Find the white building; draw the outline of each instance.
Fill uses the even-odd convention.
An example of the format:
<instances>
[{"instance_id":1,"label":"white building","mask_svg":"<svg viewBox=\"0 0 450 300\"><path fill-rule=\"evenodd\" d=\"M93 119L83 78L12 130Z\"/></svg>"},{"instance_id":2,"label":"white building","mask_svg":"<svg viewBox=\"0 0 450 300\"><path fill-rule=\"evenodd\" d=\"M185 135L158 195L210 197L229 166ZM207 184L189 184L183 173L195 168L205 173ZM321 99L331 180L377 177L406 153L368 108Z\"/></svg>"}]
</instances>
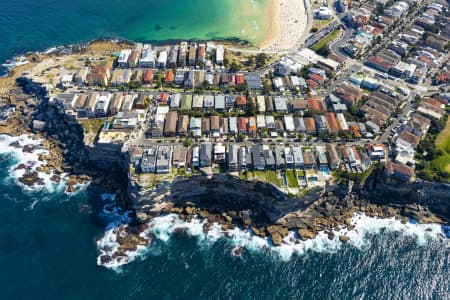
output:
<instances>
[{"instance_id":1,"label":"white building","mask_svg":"<svg viewBox=\"0 0 450 300\"><path fill-rule=\"evenodd\" d=\"M260 128L265 128L266 126L265 115L259 114L259 116L258 114L256 118L257 120L257 126L258 130Z\"/></svg>"},{"instance_id":2,"label":"white building","mask_svg":"<svg viewBox=\"0 0 450 300\"><path fill-rule=\"evenodd\" d=\"M283 117L286 131L289 132L294 132L295 130L294 122L293 117L292 115L284 115Z\"/></svg>"},{"instance_id":3,"label":"white building","mask_svg":"<svg viewBox=\"0 0 450 300\"><path fill-rule=\"evenodd\" d=\"M224 46L222 45L217 45L216 52L216 64L220 64L221 65L223 64L224 56Z\"/></svg>"},{"instance_id":4,"label":"white building","mask_svg":"<svg viewBox=\"0 0 450 300\"><path fill-rule=\"evenodd\" d=\"M155 66L155 52L152 50L150 45L145 45L141 55L141 57L139 61L139 66L143 68L154 68Z\"/></svg>"},{"instance_id":5,"label":"white building","mask_svg":"<svg viewBox=\"0 0 450 300\"><path fill-rule=\"evenodd\" d=\"M166 68L167 59L168 55L167 51L160 51L157 61L157 67L160 68Z\"/></svg>"},{"instance_id":6,"label":"white building","mask_svg":"<svg viewBox=\"0 0 450 300\"><path fill-rule=\"evenodd\" d=\"M318 19L326 20L331 18L332 17L331 12L328 7L320 7L315 13L315 17Z\"/></svg>"},{"instance_id":7,"label":"white building","mask_svg":"<svg viewBox=\"0 0 450 300\"><path fill-rule=\"evenodd\" d=\"M118 66L121 67L128 67L128 61L129 57L131 54L132 50L128 49L122 49L120 53L118 59Z\"/></svg>"},{"instance_id":8,"label":"white building","mask_svg":"<svg viewBox=\"0 0 450 300\"><path fill-rule=\"evenodd\" d=\"M98 117L106 117L112 97L112 94L108 93L103 93L105 94L100 94L95 105L95 112Z\"/></svg>"}]
</instances>

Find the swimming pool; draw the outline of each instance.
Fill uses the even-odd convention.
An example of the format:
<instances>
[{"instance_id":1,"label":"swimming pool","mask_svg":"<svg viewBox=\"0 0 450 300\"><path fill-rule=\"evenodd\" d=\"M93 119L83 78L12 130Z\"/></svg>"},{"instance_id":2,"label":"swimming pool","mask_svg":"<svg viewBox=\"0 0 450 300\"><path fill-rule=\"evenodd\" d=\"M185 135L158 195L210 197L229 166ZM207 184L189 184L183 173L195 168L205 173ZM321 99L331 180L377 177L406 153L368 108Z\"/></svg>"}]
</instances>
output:
<instances>
[{"instance_id":1,"label":"swimming pool","mask_svg":"<svg viewBox=\"0 0 450 300\"><path fill-rule=\"evenodd\" d=\"M328 167L321 167L321 170L325 175L330 176L330 171Z\"/></svg>"},{"instance_id":2,"label":"swimming pool","mask_svg":"<svg viewBox=\"0 0 450 300\"><path fill-rule=\"evenodd\" d=\"M286 174L284 173L282 173L281 176L283 186L287 186L287 181Z\"/></svg>"}]
</instances>

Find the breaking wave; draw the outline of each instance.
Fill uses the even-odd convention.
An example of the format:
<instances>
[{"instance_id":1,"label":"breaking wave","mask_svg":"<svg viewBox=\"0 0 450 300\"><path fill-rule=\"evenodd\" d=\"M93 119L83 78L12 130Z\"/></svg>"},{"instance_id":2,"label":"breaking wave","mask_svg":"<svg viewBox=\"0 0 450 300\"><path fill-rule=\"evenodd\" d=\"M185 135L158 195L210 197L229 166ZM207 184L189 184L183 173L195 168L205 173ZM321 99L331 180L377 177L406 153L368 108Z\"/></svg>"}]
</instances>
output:
<instances>
[{"instance_id":1,"label":"breaking wave","mask_svg":"<svg viewBox=\"0 0 450 300\"><path fill-rule=\"evenodd\" d=\"M64 191L66 185L65 178L66 174L59 174L60 179L59 183L51 178L55 175L54 171L48 174L44 172L38 172L37 168L46 164L46 160L41 160L38 158L42 155L46 155L50 152L43 148L42 142L40 139L36 139L33 135L22 135L15 137L7 135L0 135L0 155L6 156L9 161L13 163L8 167L8 175L5 180L11 181L20 186L25 190L32 191L45 190L52 193L57 192ZM32 173L37 172L36 182L30 186L26 185L19 181L19 179L28 173Z\"/></svg>"},{"instance_id":2,"label":"breaking wave","mask_svg":"<svg viewBox=\"0 0 450 300\"><path fill-rule=\"evenodd\" d=\"M167 244L173 235L181 232L188 236L196 238L200 247L208 247L220 239L225 239L232 249L229 255L240 256L244 250L250 252L259 252L263 251L273 255L284 261L289 261L294 255L303 255L309 251L334 253L346 246L338 237L344 235L349 238L347 244L362 251L367 251L371 245L371 236L386 233L395 233L405 236L413 237L418 245L425 246L429 240L440 240L449 248L450 234L445 231L445 227L437 224L419 224L412 220L407 223L403 223L399 220L394 218L384 219L369 217L363 214L355 214L352 219L352 230L344 229L333 231L332 235L327 232L319 232L314 239L302 241L295 232L290 232L283 240L282 246L274 246L270 239L257 236L250 230L236 228L224 231L220 224L214 223L205 231L206 221L195 218L188 222L181 220L175 213L154 218L138 236L148 240L148 246L139 245L135 251L121 251L120 255L115 254L120 246L116 237L126 230L128 225L124 224L108 229L102 238L98 240L97 245L100 253L97 264L120 272L121 266L139 259L144 259L151 248L155 239ZM109 259L105 261L100 258L106 255Z\"/></svg>"}]
</instances>

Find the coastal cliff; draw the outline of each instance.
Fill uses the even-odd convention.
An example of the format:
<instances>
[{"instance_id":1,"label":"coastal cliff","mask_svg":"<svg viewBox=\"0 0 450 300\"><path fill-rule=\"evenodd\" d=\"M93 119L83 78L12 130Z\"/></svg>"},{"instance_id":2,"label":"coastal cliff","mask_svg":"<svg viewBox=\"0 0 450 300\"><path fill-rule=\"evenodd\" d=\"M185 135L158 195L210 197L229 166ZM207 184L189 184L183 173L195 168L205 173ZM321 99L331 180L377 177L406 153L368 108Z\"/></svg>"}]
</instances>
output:
<instances>
[{"instance_id":1,"label":"coastal cliff","mask_svg":"<svg viewBox=\"0 0 450 300\"><path fill-rule=\"evenodd\" d=\"M300 197L290 197L271 184L254 181L245 181L235 177L226 175L215 175L211 178L196 176L189 178L179 178L170 183L162 184L155 189L149 189L139 181L137 176L129 178L128 195L133 205L139 223L145 223L162 214L175 213L187 220L197 217L221 224L225 230L234 226L250 228L255 234L265 237L269 235L275 245L281 244L284 237L292 230L296 231L301 239L313 238L321 231L327 232L333 238L332 230L351 227L351 218L356 213L363 213L369 216L383 218L395 217L407 222L411 217L421 223L441 223L449 221L448 198L449 191L447 187L425 183L411 183L418 192L410 191L411 195L417 192L417 197L410 197L404 183L389 181L375 171L362 186L353 186L352 182L345 184L334 184L312 190ZM341 240L346 241L348 237L342 236ZM393 201L403 196L402 201ZM378 185L373 188L374 181Z\"/></svg>"},{"instance_id":2,"label":"coastal cliff","mask_svg":"<svg viewBox=\"0 0 450 300\"><path fill-rule=\"evenodd\" d=\"M40 159L47 163L37 171L56 174L53 180L60 181L61 174L68 174L67 192L74 192L74 186L81 183L88 183L101 185L107 192L117 193L119 202L124 206L128 205L125 195L126 187L126 173L123 168L123 158L120 150L112 151L95 143L87 143L82 125L76 119L61 112L57 104L50 101L46 89L40 84L23 77L17 79L16 83L23 93L20 97L24 99L17 103L17 110L0 129L0 133L11 135L32 134L41 139L44 147L49 153ZM37 172L30 174L25 174L24 178L18 179L26 185L31 186L39 182Z\"/></svg>"},{"instance_id":3,"label":"coastal cliff","mask_svg":"<svg viewBox=\"0 0 450 300\"><path fill-rule=\"evenodd\" d=\"M218 222L225 230L237 226L250 228L254 234L265 237L270 237L275 245L280 245L290 231L295 231L302 240L314 238L320 231L326 231L332 239L334 229L351 227L351 218L356 213L363 213L369 216L384 218L397 217L406 222L411 217L422 223L449 223L449 210L450 188L445 185L423 182L405 183L386 178L381 170L377 169L361 184L355 185L351 182L329 184L322 188L316 188L308 191L301 196L287 195L271 184L263 182L243 180L229 175L215 175L210 178L204 176L178 177L172 180L160 182L154 186L146 181L131 168L123 167L130 165L127 156L122 154L120 147L112 149L106 145L100 145L94 141L87 144L82 126L75 119L60 112L57 105L49 101L45 89L40 85L21 78L17 82L24 92L35 97L39 100L27 105L14 120L25 130L41 134L51 141L57 158L50 166L60 172L67 172L73 176L74 181L90 179L96 184L100 184L109 191L118 195L118 203L124 207L133 209L137 223L143 224L158 216L171 213L179 215L181 219L188 220L199 217L208 221L206 227ZM139 230L129 240L125 240L123 244L132 243L126 247L135 247L138 234ZM341 241L346 242L349 238L340 235Z\"/></svg>"}]
</instances>

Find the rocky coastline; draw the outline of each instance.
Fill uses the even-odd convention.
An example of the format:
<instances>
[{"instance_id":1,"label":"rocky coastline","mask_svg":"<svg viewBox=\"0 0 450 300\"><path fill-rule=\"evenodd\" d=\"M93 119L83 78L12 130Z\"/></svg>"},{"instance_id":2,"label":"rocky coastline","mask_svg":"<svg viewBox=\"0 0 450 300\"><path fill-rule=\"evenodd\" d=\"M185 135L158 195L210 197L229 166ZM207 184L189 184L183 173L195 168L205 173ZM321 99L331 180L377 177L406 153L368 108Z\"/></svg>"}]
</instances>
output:
<instances>
[{"instance_id":1,"label":"rocky coastline","mask_svg":"<svg viewBox=\"0 0 450 300\"><path fill-rule=\"evenodd\" d=\"M39 166L33 168L28 165L20 164L15 169L24 170L23 175L16 179L28 188L43 186L44 182L40 174L49 175L52 182L57 184L64 180L66 186L64 190L68 193L76 192L78 185L94 184L100 185L108 192L117 193L120 200L124 200L124 194L120 191L123 187L117 182L123 179L119 176L108 176L112 173L122 175L121 170L109 170L107 172L89 161L89 146L85 145L82 126L75 120L61 113L56 106L49 102L46 91L41 85L21 77L16 80L17 87L10 99L16 105L16 110L9 115L7 119L0 124L0 134L11 136L28 136L33 140L39 141L39 144L33 145L14 143L8 146L16 148L24 153L31 153L38 148L46 151L38 155Z\"/></svg>"},{"instance_id":2,"label":"rocky coastline","mask_svg":"<svg viewBox=\"0 0 450 300\"><path fill-rule=\"evenodd\" d=\"M237 227L251 231L255 235L269 239L275 247L281 245L290 232L294 232L299 240L313 239L321 232L325 232L330 240L335 238L333 231L344 228L351 229L351 219L354 214L360 213L377 218L397 218L406 223L411 218L421 223L448 224L450 219L450 187L441 184L424 182L405 183L388 180L379 172L375 172L362 184L356 186L351 182L344 184L332 184L312 190L302 197L293 197L285 194L272 185L264 182L242 180L230 175L215 175L211 178L203 176L179 177L171 182L166 182L153 189L142 185L130 173L126 157L113 156L98 160L103 152L94 145L85 143L83 129L76 120L60 112L56 106L49 102L46 91L42 86L24 78L18 78L17 84L26 96L17 110L0 128L0 133L12 135L31 134L42 140L42 146L49 153L38 158L45 163L36 170L28 172L18 180L26 185L41 184L37 171L52 175L52 180L59 183L62 174L67 174L67 192L72 192L77 184L89 183L101 185L106 191L117 195L117 202L122 208L132 209L135 220L128 225L116 228L117 253L112 255L123 255L151 242L151 237L143 235L152 219L161 215L176 214L182 220L188 222L196 218L204 221L203 229L206 233L214 224L219 224L224 232ZM339 240L344 243L350 241L347 235L339 235ZM108 255L100 259L106 262L112 258ZM114 159L117 163L111 168Z\"/></svg>"},{"instance_id":3,"label":"rocky coastline","mask_svg":"<svg viewBox=\"0 0 450 300\"><path fill-rule=\"evenodd\" d=\"M402 192L402 183L381 181L378 177L379 188L368 192L369 185L356 187L350 183L346 185L331 185L311 191L303 197L289 197L270 184L259 182L248 182L235 177L224 175L218 175L211 178L197 176L186 179L178 179L171 183L164 184L158 188L150 191L140 190L136 181L131 180L127 191L132 201L137 221L142 224L148 223L152 218L165 214L177 214L181 220L189 222L195 217L207 221L204 226L205 233L215 223L220 224L223 231L238 227L246 230L250 229L253 234L265 238L270 238L274 246L280 246L288 233L294 231L300 240L314 239L320 231L327 233L330 240L335 238L333 231L345 228L352 230L351 220L354 214L361 213L373 218L396 218L405 223L412 219L420 223L428 223L449 224L449 205L446 200L450 195L449 187L434 185L435 190L426 189L420 202L404 199L401 204L396 201ZM428 202L440 206L441 212L439 216L427 207ZM383 201L377 200L377 189L390 192L390 197L383 196ZM342 235L338 239L344 243L348 242L349 237ZM372 177L381 175L374 173ZM440 198L436 197L439 190ZM371 183L376 179L370 178Z\"/></svg>"}]
</instances>

